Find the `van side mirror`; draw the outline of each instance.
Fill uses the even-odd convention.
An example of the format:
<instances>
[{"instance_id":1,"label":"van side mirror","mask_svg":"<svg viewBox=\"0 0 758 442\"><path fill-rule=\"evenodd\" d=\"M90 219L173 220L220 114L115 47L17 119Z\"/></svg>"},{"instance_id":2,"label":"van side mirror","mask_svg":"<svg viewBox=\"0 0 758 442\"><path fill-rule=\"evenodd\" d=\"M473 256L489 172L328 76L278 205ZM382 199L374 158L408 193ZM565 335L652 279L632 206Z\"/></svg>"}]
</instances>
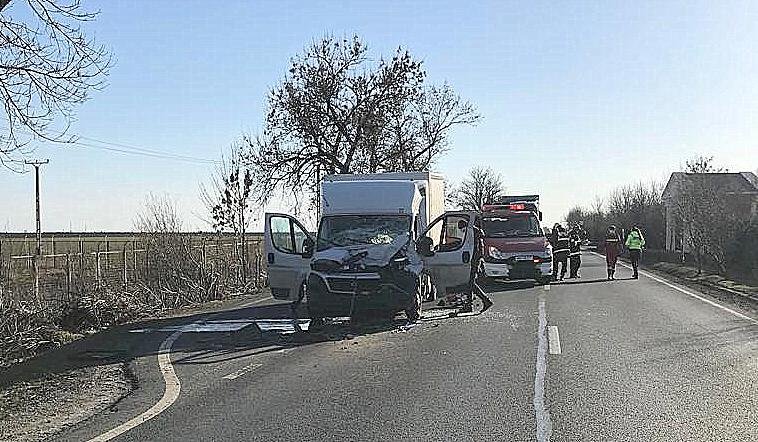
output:
<instances>
[{"instance_id":1,"label":"van side mirror","mask_svg":"<svg viewBox=\"0 0 758 442\"><path fill-rule=\"evenodd\" d=\"M432 250L433 240L427 236L423 236L416 241L416 252L423 256L429 257L434 255L434 251Z\"/></svg>"},{"instance_id":2,"label":"van side mirror","mask_svg":"<svg viewBox=\"0 0 758 442\"><path fill-rule=\"evenodd\" d=\"M539 221L542 221L543 219L543 215L541 211L538 212L538 217Z\"/></svg>"},{"instance_id":3,"label":"van side mirror","mask_svg":"<svg viewBox=\"0 0 758 442\"><path fill-rule=\"evenodd\" d=\"M314 240L310 238L306 238L303 242L303 248L302 257L305 258L309 258L313 257L314 254L315 244Z\"/></svg>"}]
</instances>

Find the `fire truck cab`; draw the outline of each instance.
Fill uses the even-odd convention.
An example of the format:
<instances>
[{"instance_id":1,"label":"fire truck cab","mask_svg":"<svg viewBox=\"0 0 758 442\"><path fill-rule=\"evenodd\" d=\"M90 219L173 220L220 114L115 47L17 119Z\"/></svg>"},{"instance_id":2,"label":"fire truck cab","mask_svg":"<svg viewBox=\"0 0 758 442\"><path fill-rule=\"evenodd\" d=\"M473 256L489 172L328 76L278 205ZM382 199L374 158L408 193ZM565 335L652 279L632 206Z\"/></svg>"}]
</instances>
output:
<instances>
[{"instance_id":1,"label":"fire truck cab","mask_svg":"<svg viewBox=\"0 0 758 442\"><path fill-rule=\"evenodd\" d=\"M524 196L502 196L492 203L486 204L482 207L481 225L483 240L483 257L480 271L480 275L486 278L519 279L532 279L540 283L547 283L551 280L553 263L552 248L540 224L543 215L539 210L539 195L526 195Z\"/></svg>"}]
</instances>

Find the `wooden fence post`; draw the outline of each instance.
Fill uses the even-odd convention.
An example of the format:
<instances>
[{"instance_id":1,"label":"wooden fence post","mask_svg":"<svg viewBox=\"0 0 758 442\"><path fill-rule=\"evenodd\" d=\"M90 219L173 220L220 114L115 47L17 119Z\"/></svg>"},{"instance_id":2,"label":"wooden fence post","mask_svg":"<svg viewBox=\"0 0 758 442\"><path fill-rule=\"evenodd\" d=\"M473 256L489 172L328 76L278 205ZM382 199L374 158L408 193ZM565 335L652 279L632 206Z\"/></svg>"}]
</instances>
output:
<instances>
[{"instance_id":1,"label":"wooden fence post","mask_svg":"<svg viewBox=\"0 0 758 442\"><path fill-rule=\"evenodd\" d=\"M84 242L80 238L79 243L79 270L78 274L79 284L79 295L83 294L85 291L85 280L84 261L85 257L84 252Z\"/></svg>"},{"instance_id":2,"label":"wooden fence post","mask_svg":"<svg viewBox=\"0 0 758 442\"><path fill-rule=\"evenodd\" d=\"M204 280L207 273L206 270L206 257L207 259L206 250L206 238L204 237L202 238L201 249L201 279Z\"/></svg>"},{"instance_id":3,"label":"wooden fence post","mask_svg":"<svg viewBox=\"0 0 758 442\"><path fill-rule=\"evenodd\" d=\"M98 242L98 249L95 254L96 254L96 279L97 287L99 290L101 283L101 265L100 252L99 248L100 246Z\"/></svg>"},{"instance_id":4,"label":"wooden fence post","mask_svg":"<svg viewBox=\"0 0 758 442\"><path fill-rule=\"evenodd\" d=\"M127 275L127 244L129 243L124 242L123 246L122 257L122 262L123 274L122 272L124 290L126 290L128 286Z\"/></svg>"},{"instance_id":5,"label":"wooden fence post","mask_svg":"<svg viewBox=\"0 0 758 442\"><path fill-rule=\"evenodd\" d=\"M71 289L72 277L71 270L70 253L66 253L66 289L67 301L71 301Z\"/></svg>"},{"instance_id":6,"label":"wooden fence post","mask_svg":"<svg viewBox=\"0 0 758 442\"><path fill-rule=\"evenodd\" d=\"M150 255L150 248L149 241L145 243L145 280L147 285L151 287L150 274L150 261L149 263Z\"/></svg>"},{"instance_id":7,"label":"wooden fence post","mask_svg":"<svg viewBox=\"0 0 758 442\"><path fill-rule=\"evenodd\" d=\"M133 262L133 269L132 267L133 273L133 277L136 281L138 280L137 263L137 253L136 240L132 241Z\"/></svg>"}]
</instances>

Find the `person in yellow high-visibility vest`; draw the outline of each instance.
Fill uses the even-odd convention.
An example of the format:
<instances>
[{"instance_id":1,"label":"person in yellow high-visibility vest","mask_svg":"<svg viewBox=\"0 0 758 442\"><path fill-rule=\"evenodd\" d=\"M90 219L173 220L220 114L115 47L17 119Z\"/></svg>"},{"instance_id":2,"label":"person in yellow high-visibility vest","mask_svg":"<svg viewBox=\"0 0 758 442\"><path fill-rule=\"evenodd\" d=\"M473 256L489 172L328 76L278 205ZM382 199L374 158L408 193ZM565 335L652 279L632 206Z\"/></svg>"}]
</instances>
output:
<instances>
[{"instance_id":1,"label":"person in yellow high-visibility vest","mask_svg":"<svg viewBox=\"0 0 758 442\"><path fill-rule=\"evenodd\" d=\"M626 239L625 245L629 251L631 261L633 269L633 278L638 279L638 267L641 256L641 252L645 244L645 240L640 231L639 227L635 225L630 232Z\"/></svg>"}]
</instances>

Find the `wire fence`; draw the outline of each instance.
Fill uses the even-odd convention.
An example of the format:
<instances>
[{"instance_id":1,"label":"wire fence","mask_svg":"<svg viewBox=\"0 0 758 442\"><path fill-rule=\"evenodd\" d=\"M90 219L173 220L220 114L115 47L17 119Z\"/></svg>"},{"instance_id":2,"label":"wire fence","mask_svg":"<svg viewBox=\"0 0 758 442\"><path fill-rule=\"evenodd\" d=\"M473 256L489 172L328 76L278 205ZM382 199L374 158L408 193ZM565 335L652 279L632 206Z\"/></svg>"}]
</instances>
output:
<instances>
[{"instance_id":1,"label":"wire fence","mask_svg":"<svg viewBox=\"0 0 758 442\"><path fill-rule=\"evenodd\" d=\"M28 251L36 249L36 242L27 238L0 239L0 299L21 301L34 300L49 306L67 303L78 297L100 293L106 290L113 292L132 290L139 287L162 288L165 280L177 276L178 267L167 261L166 253L155 242L141 236L79 239L73 238L45 239L40 256ZM228 235L208 235L186 234L182 239L182 250L172 255L182 262L181 276L199 281L208 280L209 275L226 286L230 285L260 287L265 283L265 269L260 234L241 241Z\"/></svg>"}]
</instances>

